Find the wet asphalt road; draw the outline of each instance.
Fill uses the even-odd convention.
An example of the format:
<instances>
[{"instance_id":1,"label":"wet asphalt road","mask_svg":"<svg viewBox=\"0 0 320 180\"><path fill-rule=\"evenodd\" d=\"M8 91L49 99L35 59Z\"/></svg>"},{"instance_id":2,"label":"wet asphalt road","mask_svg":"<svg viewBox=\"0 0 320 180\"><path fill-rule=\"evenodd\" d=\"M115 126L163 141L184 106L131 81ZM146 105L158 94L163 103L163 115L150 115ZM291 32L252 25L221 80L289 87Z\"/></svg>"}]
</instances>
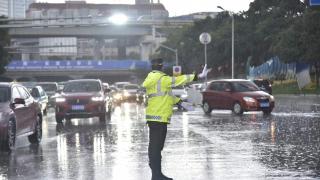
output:
<instances>
[{"instance_id":1,"label":"wet asphalt road","mask_svg":"<svg viewBox=\"0 0 320 180\"><path fill-rule=\"evenodd\" d=\"M192 112L178 112L173 116L171 125L169 125L166 144L163 154L163 172L176 180L208 180L241 179L245 180L268 179L292 180L299 179L320 179L320 96L303 97L293 96L281 96L276 99L276 108L270 117L258 112L246 113L242 116L232 115L230 111L213 111L211 116L205 116L200 108ZM116 108L110 121L101 124L97 118L87 119L74 119L61 125L56 124L52 109L43 122L43 140L39 146L30 146L26 137L18 138L15 151L9 155L5 153L0 153L0 179L42 179L49 180L53 179L118 180L149 180L151 176L147 161L148 130L144 120L144 107L133 104L125 104Z\"/></svg>"}]
</instances>

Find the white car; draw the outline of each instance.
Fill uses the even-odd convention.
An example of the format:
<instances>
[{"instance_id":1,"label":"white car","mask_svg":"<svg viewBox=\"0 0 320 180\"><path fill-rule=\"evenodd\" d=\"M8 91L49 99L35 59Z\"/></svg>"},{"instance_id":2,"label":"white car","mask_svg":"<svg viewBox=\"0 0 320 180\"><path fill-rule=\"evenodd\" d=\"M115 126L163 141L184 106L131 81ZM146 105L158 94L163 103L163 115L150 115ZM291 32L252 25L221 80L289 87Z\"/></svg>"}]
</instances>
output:
<instances>
[{"instance_id":1,"label":"white car","mask_svg":"<svg viewBox=\"0 0 320 180\"><path fill-rule=\"evenodd\" d=\"M203 98L201 92L205 89L205 85L201 83L195 83L197 84L192 84L188 86L187 90L188 98L188 102L189 102L195 105L200 105L202 104L202 100Z\"/></svg>"},{"instance_id":2,"label":"white car","mask_svg":"<svg viewBox=\"0 0 320 180\"><path fill-rule=\"evenodd\" d=\"M115 83L114 84L114 85L117 89L122 90L125 85L129 85L132 83L128 82L117 82Z\"/></svg>"},{"instance_id":3,"label":"white car","mask_svg":"<svg viewBox=\"0 0 320 180\"><path fill-rule=\"evenodd\" d=\"M187 101L188 99L188 95L186 90L183 86L179 86L177 87L173 87L172 90L173 96L174 94L177 98L178 97L183 101Z\"/></svg>"}]
</instances>

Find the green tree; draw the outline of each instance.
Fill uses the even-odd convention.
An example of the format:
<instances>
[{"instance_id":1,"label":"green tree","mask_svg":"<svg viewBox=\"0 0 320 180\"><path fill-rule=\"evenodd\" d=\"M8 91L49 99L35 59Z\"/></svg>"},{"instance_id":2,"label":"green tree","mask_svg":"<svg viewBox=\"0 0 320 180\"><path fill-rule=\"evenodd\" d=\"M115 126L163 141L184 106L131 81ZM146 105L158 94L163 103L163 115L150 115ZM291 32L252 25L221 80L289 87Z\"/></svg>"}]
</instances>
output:
<instances>
[{"instance_id":1,"label":"green tree","mask_svg":"<svg viewBox=\"0 0 320 180\"><path fill-rule=\"evenodd\" d=\"M319 75L319 62L320 54L318 53L320 49L319 38L320 40L320 7L308 7L308 0L304 2L300 0L256 0L251 3L248 11L242 12L234 15L235 21L235 68L236 74L245 74L245 66L249 57L251 65L259 65L274 56L279 56L281 60L288 62L293 61L300 61L313 64L317 67L317 75ZM211 33L212 41L208 46L208 62L209 66L214 68L216 75L221 76L229 75L231 70L231 18L228 12L221 12L213 19L209 18L195 22L193 26L184 27L183 29L174 29L169 32L168 40L165 45L179 50L179 55L180 63L186 71L196 70L204 61L203 45L199 41L199 35L203 32ZM175 58L173 53L163 49L159 49L159 55L164 57L173 63ZM216 71L222 67L223 71Z\"/></svg>"},{"instance_id":2,"label":"green tree","mask_svg":"<svg viewBox=\"0 0 320 180\"><path fill-rule=\"evenodd\" d=\"M299 16L295 17L294 21L289 28L282 31L279 35L279 41L274 42L274 47L275 51L279 56L283 60L290 62L301 62L308 63L314 66L316 70L316 79L319 79L320 69L320 62L319 64L320 54L318 53L320 50L320 43L318 40L320 37L320 7L307 7L304 12L304 13ZM318 87L319 85L319 81L316 81ZM305 5L309 4L307 0Z\"/></svg>"}]
</instances>

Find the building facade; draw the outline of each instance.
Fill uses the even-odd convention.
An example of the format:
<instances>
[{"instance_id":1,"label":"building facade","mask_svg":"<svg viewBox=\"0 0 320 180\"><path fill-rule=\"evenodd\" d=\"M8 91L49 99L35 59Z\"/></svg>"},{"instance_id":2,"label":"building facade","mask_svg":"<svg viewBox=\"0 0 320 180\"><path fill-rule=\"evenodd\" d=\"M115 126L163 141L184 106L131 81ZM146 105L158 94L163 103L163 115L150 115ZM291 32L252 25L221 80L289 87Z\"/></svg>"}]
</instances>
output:
<instances>
[{"instance_id":1,"label":"building facade","mask_svg":"<svg viewBox=\"0 0 320 180\"><path fill-rule=\"evenodd\" d=\"M7 0L8 6L8 17L11 18L26 18L26 12L29 7L29 5L35 2L35 0Z\"/></svg>"},{"instance_id":2,"label":"building facade","mask_svg":"<svg viewBox=\"0 0 320 180\"><path fill-rule=\"evenodd\" d=\"M8 0L0 0L0 16L4 16L8 17L9 7L9 5Z\"/></svg>"}]
</instances>

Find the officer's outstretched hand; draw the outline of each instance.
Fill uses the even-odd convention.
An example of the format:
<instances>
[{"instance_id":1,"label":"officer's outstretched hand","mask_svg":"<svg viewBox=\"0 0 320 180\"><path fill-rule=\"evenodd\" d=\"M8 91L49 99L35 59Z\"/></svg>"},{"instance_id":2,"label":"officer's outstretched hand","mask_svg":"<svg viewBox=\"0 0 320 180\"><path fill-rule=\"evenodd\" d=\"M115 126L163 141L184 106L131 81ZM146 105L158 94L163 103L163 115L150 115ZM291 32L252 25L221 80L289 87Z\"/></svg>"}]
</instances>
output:
<instances>
[{"instance_id":1,"label":"officer's outstretched hand","mask_svg":"<svg viewBox=\"0 0 320 180\"><path fill-rule=\"evenodd\" d=\"M207 75L212 69L213 68L207 69L207 65L206 63L201 73L197 75L199 79L200 78L205 78Z\"/></svg>"}]
</instances>

